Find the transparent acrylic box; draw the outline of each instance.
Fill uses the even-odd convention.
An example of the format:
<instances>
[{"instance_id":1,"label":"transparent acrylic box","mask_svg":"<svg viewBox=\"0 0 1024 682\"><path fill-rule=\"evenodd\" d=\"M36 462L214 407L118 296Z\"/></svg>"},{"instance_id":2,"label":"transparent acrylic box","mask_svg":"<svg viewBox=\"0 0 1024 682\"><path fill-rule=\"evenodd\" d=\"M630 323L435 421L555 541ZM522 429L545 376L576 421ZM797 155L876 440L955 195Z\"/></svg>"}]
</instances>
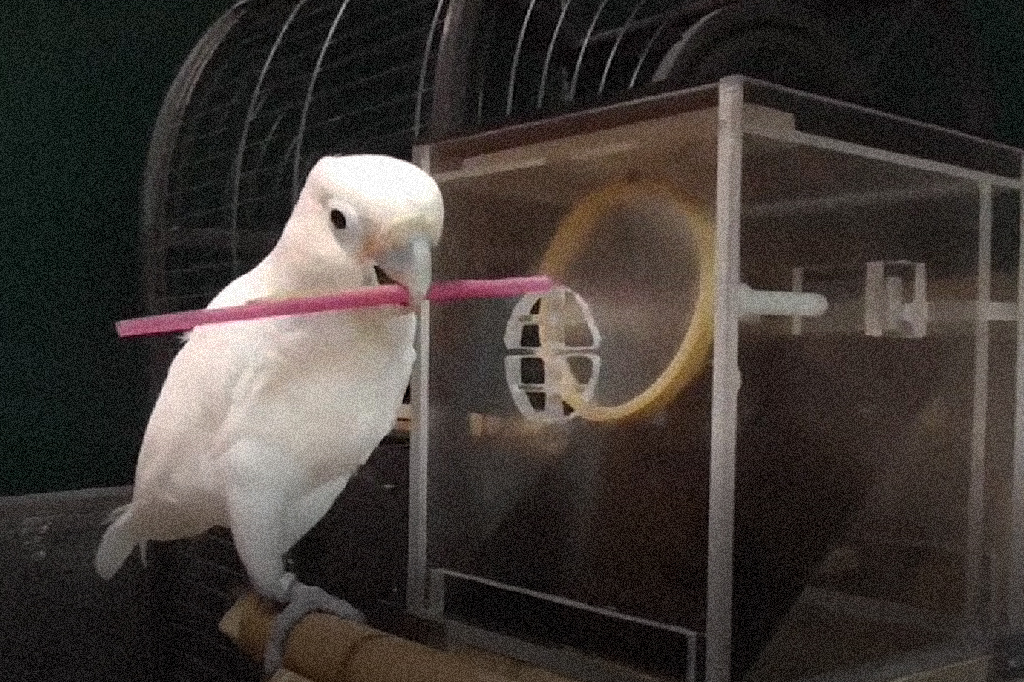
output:
<instances>
[{"instance_id":1,"label":"transparent acrylic box","mask_svg":"<svg viewBox=\"0 0 1024 682\"><path fill-rule=\"evenodd\" d=\"M451 639L515 655L579 679L780 680L817 678L883 679L983 657L1001 635L1022 630L1024 450L1017 400L1017 298L1022 170L1021 151L734 76L717 84L421 146L418 161L439 180L446 203L446 230L435 256L435 279L488 278L547 272L561 285L543 297L451 303L428 310L413 393L409 608L444 623Z\"/></svg>"}]
</instances>

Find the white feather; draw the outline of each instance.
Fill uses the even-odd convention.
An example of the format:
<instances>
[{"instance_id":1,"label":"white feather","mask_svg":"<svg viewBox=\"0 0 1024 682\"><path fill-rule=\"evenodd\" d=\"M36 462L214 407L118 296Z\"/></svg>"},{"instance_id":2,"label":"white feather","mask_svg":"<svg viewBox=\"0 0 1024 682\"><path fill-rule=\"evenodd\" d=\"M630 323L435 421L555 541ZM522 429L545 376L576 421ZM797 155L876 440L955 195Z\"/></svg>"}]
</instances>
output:
<instances>
[{"instance_id":1,"label":"white feather","mask_svg":"<svg viewBox=\"0 0 1024 682\"><path fill-rule=\"evenodd\" d=\"M97 553L96 568L105 578L115 573L137 543L194 536L213 526L231 527L239 553L258 589L270 597L282 596L283 554L323 516L353 474L392 427L411 371L416 320L410 312L378 308L196 327L172 363L147 427L137 465L132 503L109 525ZM444 214L437 185L417 167L385 156L325 157L314 168L275 249L251 271L232 282L214 298L209 307L236 305L255 299L324 293L374 282L373 264L416 239L437 243ZM330 222L330 211L340 206L349 215L350 227L338 232Z\"/></svg>"}]
</instances>

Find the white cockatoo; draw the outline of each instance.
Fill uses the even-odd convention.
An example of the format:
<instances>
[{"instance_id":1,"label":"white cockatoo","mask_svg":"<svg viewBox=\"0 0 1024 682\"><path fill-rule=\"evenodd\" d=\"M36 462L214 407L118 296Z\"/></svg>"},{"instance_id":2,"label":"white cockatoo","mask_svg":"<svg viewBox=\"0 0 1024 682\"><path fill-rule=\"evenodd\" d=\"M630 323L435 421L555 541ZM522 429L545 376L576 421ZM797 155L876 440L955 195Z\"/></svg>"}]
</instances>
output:
<instances>
[{"instance_id":1,"label":"white cockatoo","mask_svg":"<svg viewBox=\"0 0 1024 682\"><path fill-rule=\"evenodd\" d=\"M318 600L285 569L284 554L324 516L352 476L393 426L414 361L415 314L408 309L371 308L197 326L173 361L149 421L139 454L132 503L116 510L97 550L96 569L105 579L113 576L137 544L195 536L216 525L230 528L239 555L257 591L284 604ZM225 287L207 307L234 306L261 299L316 295L377 283L375 266L409 289L413 305L424 299L431 280L431 251L441 237L443 205L439 188L429 175L406 161L375 155L324 157L312 168L277 245L261 263Z\"/></svg>"}]
</instances>

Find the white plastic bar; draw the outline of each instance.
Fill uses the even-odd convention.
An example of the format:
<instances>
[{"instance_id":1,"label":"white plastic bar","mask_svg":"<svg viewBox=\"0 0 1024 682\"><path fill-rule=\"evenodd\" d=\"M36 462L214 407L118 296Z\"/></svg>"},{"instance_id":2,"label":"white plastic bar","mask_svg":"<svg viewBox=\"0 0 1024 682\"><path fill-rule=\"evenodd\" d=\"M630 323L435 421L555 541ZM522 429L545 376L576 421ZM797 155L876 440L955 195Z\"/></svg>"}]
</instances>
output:
<instances>
[{"instance_id":1,"label":"white plastic bar","mask_svg":"<svg viewBox=\"0 0 1024 682\"><path fill-rule=\"evenodd\" d=\"M472 157L464 161L462 167L456 170L449 171L433 174L434 179L439 183L443 183L451 181L482 177L493 174L539 167L544 165L548 162L546 157L513 158L508 160L500 161L490 156Z\"/></svg>"},{"instance_id":2,"label":"white plastic bar","mask_svg":"<svg viewBox=\"0 0 1024 682\"><path fill-rule=\"evenodd\" d=\"M928 318L927 311L927 285L926 268L923 262L914 263L914 284L912 300L903 306L901 313L901 319L910 325L913 336L920 338L926 335ZM988 243L991 243L991 201L988 221L989 229Z\"/></svg>"},{"instance_id":3,"label":"white plastic bar","mask_svg":"<svg viewBox=\"0 0 1024 682\"><path fill-rule=\"evenodd\" d=\"M988 317L989 321L1017 322L1018 317L1017 302L990 302L988 308Z\"/></svg>"},{"instance_id":4,"label":"white plastic bar","mask_svg":"<svg viewBox=\"0 0 1024 682\"><path fill-rule=\"evenodd\" d=\"M884 263L880 261L871 261L866 264L865 271L864 316L864 331L866 336L878 337L882 336L886 325L886 312L883 305L884 297Z\"/></svg>"},{"instance_id":5,"label":"white plastic bar","mask_svg":"<svg viewBox=\"0 0 1024 682\"><path fill-rule=\"evenodd\" d=\"M828 300L823 294L808 292L755 290L743 282L739 286L739 295L740 315L788 316L797 318L804 317L816 317L825 313L828 309Z\"/></svg>"},{"instance_id":6,"label":"white plastic bar","mask_svg":"<svg viewBox=\"0 0 1024 682\"><path fill-rule=\"evenodd\" d=\"M935 182L921 187L894 189L872 190L831 194L819 197L777 200L744 206L744 217L751 218L786 217L797 215L811 215L840 210L848 210L860 207L867 208L875 208L886 205L902 205L910 202L973 194L975 190L972 185L966 185L961 181L947 180L943 182Z\"/></svg>"},{"instance_id":7,"label":"white plastic bar","mask_svg":"<svg viewBox=\"0 0 1024 682\"><path fill-rule=\"evenodd\" d=\"M977 319L978 316L990 322L1016 322L1018 318L1017 306L1016 302L1008 301L989 301L987 305L979 305L977 301L963 300L939 300L927 302L927 323L938 323L961 322Z\"/></svg>"},{"instance_id":8,"label":"white plastic bar","mask_svg":"<svg viewBox=\"0 0 1024 682\"><path fill-rule=\"evenodd\" d=\"M412 417L410 427L409 494L408 509L408 540L406 606L410 614L425 615L427 611L427 485L429 441L429 349L430 305L428 300L420 304L416 342L416 358L411 375L410 388L410 408ZM425 171L430 172L431 160L429 146L424 145L413 148L413 162Z\"/></svg>"},{"instance_id":9,"label":"white plastic bar","mask_svg":"<svg viewBox=\"0 0 1024 682\"><path fill-rule=\"evenodd\" d=\"M1011 513L1010 542L1010 572L1007 584L1006 615L1010 632L1024 631L1024 398L1024 324L1018 324L1016 338L1016 363L1014 441L1010 509ZM1024 159L1022 159L1021 182L1017 189L1019 206L1019 249L1017 302L1019 307L1024 301L1024 215Z\"/></svg>"},{"instance_id":10,"label":"white plastic bar","mask_svg":"<svg viewBox=\"0 0 1024 682\"><path fill-rule=\"evenodd\" d=\"M740 377L738 361L738 323L741 304L740 287L740 252L743 90L741 77L728 77L720 81L718 111L716 223L715 247L716 253L712 390L712 435L710 457L705 682L726 682L730 680L731 656L733 555L737 405Z\"/></svg>"},{"instance_id":11,"label":"white plastic bar","mask_svg":"<svg viewBox=\"0 0 1024 682\"><path fill-rule=\"evenodd\" d=\"M990 326L987 316L991 294L992 209L993 193L991 184L983 182L979 184L978 244L977 313L975 320L974 392L970 452L970 479L967 510L967 539L965 575L966 581L964 612L966 622L979 626L984 626L982 572L985 506L985 469L988 402L988 378Z\"/></svg>"},{"instance_id":12,"label":"white plastic bar","mask_svg":"<svg viewBox=\"0 0 1024 682\"><path fill-rule=\"evenodd\" d=\"M673 625L607 608L597 606L558 595L527 588L484 577L448 569L435 568L430 571L431 592L439 592L441 596L432 596L431 600L438 615L444 615L444 593L446 589L445 577L451 577L508 592L527 596L537 600L569 607L574 610L587 612L624 622L632 623L667 632L671 632L689 637L696 634L692 629L677 625Z\"/></svg>"},{"instance_id":13,"label":"white plastic bar","mask_svg":"<svg viewBox=\"0 0 1024 682\"><path fill-rule=\"evenodd\" d=\"M745 126L745 132L755 136L851 155L936 173L973 182L986 182L996 187L1018 187L1019 181L1015 178L975 170L943 162L926 159L845 141L838 140L796 130L753 124Z\"/></svg>"},{"instance_id":14,"label":"white plastic bar","mask_svg":"<svg viewBox=\"0 0 1024 682\"><path fill-rule=\"evenodd\" d=\"M428 428L429 422L429 347L430 305L428 301L422 301L419 316L419 326L417 336L417 357L412 373L410 387L410 398L412 417L410 429L409 496L408 533L407 608L412 614L422 614L426 611L427 551L427 500L429 436Z\"/></svg>"},{"instance_id":15,"label":"white plastic bar","mask_svg":"<svg viewBox=\"0 0 1024 682\"><path fill-rule=\"evenodd\" d=\"M802 266L793 267L791 284L793 293L802 293L803 289L804 269ZM791 332L794 336L802 334L802 316L793 315L791 321Z\"/></svg>"}]
</instances>

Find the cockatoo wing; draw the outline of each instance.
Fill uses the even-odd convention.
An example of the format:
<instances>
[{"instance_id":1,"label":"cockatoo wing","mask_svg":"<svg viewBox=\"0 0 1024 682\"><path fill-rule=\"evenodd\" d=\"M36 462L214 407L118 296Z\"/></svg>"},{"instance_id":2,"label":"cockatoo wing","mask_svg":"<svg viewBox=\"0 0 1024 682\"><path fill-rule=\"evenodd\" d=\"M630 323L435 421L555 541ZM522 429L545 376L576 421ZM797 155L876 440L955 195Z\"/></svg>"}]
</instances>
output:
<instances>
[{"instance_id":1,"label":"cockatoo wing","mask_svg":"<svg viewBox=\"0 0 1024 682\"><path fill-rule=\"evenodd\" d=\"M228 525L223 496L223 473L216 458L216 439L228 411L233 387L245 372L248 360L233 341L238 335L227 329L200 328L194 331L172 362L146 429L137 464L132 502L118 514L106 531L97 553L96 566L101 576L110 578L136 546L150 539L167 540L195 535L215 525Z\"/></svg>"},{"instance_id":2,"label":"cockatoo wing","mask_svg":"<svg viewBox=\"0 0 1024 682\"><path fill-rule=\"evenodd\" d=\"M281 321L273 352L262 358L258 367L239 381L223 429L223 439L233 445L226 455L228 513L236 546L254 582L263 594L276 595L282 570L281 556L325 514L344 486L394 424L413 364L414 315L374 310L323 314Z\"/></svg>"}]
</instances>

